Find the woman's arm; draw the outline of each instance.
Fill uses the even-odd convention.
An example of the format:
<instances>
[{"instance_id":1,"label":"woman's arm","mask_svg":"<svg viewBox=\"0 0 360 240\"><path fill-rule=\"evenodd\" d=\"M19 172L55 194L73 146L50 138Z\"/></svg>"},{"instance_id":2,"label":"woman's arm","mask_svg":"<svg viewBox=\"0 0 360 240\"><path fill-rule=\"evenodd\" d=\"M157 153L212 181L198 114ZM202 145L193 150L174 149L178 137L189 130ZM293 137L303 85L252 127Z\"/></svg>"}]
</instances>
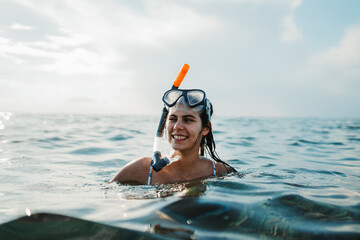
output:
<instances>
[{"instance_id":1,"label":"woman's arm","mask_svg":"<svg viewBox=\"0 0 360 240\"><path fill-rule=\"evenodd\" d=\"M110 182L129 183L147 184L148 179L148 175L150 167L151 159L150 157L142 157L131 162L124 166L115 176Z\"/></svg>"}]
</instances>

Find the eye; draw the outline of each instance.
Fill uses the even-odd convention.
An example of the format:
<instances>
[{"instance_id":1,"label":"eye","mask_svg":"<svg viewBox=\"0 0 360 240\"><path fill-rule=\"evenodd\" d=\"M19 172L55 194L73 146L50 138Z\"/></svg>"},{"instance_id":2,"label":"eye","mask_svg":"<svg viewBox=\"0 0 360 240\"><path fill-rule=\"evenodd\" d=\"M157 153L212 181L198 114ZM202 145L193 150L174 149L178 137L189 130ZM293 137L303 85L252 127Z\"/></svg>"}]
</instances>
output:
<instances>
[{"instance_id":1,"label":"eye","mask_svg":"<svg viewBox=\"0 0 360 240\"><path fill-rule=\"evenodd\" d=\"M195 121L191 118L185 118L184 121L186 123L194 122Z\"/></svg>"},{"instance_id":2,"label":"eye","mask_svg":"<svg viewBox=\"0 0 360 240\"><path fill-rule=\"evenodd\" d=\"M177 118L175 117L169 117L169 119L167 119L171 122L176 122L177 120Z\"/></svg>"}]
</instances>

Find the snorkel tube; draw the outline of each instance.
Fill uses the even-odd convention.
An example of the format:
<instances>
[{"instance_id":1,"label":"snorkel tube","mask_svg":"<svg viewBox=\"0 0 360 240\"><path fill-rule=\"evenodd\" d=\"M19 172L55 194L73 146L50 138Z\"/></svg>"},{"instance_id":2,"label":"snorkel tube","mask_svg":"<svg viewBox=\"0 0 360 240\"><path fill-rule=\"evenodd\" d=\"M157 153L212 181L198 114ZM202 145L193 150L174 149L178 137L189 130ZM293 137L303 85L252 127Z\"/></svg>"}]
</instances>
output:
<instances>
[{"instance_id":1,"label":"snorkel tube","mask_svg":"<svg viewBox=\"0 0 360 240\"><path fill-rule=\"evenodd\" d=\"M153 162L154 160L153 168L156 172L160 171L162 168L170 163L170 161L167 157L161 158L160 145L161 138L163 137L165 125L168 113L168 109L164 106L156 134L154 141L153 150ZM171 89L178 89L185 76L186 75L189 68L189 64L184 64L181 69L176 78Z\"/></svg>"}]
</instances>

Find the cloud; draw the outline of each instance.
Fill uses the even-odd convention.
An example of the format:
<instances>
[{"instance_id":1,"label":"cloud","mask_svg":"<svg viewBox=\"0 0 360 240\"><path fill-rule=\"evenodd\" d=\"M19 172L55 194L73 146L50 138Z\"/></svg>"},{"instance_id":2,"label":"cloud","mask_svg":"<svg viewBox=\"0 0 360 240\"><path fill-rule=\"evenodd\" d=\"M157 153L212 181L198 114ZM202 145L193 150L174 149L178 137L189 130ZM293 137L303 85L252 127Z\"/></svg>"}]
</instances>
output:
<instances>
[{"instance_id":1,"label":"cloud","mask_svg":"<svg viewBox=\"0 0 360 240\"><path fill-rule=\"evenodd\" d=\"M131 113L140 110L136 107L147 102L135 94L139 86L135 87L139 81L151 82L148 72L141 74L144 68L139 69L139 53L163 50L168 51L175 44L182 42L190 42L195 38L220 27L217 19L197 12L188 6L165 2L161 4L157 1L145 1L141 3L122 4L117 1L100 2L96 1L46 1L39 5L37 1L16 1L18 5L26 8L32 15L36 15L46 20L47 26L35 21L34 25L37 30L21 35L0 35L0 64L7 66L0 79L0 98L7 101L0 101L0 108L18 111L41 111L106 112L120 112ZM147 67L152 68L151 63L141 62ZM21 67L21 71L14 70ZM16 28L20 26L11 25ZM144 58L143 53L140 58Z\"/></svg>"},{"instance_id":2,"label":"cloud","mask_svg":"<svg viewBox=\"0 0 360 240\"><path fill-rule=\"evenodd\" d=\"M55 71L62 74L87 73L88 74L102 74L107 70L107 66L111 64L112 59L110 59L108 55L107 58L100 56L96 53L80 47L67 50L58 51L57 49L61 49L57 38L56 41L42 42L14 42L5 38L0 38L0 56L10 59L19 64L27 63L35 69L49 71ZM41 61L47 63L35 63Z\"/></svg>"},{"instance_id":3,"label":"cloud","mask_svg":"<svg viewBox=\"0 0 360 240\"><path fill-rule=\"evenodd\" d=\"M0 45L2 45L7 44L11 42L10 39L2 37L0 37Z\"/></svg>"},{"instance_id":4,"label":"cloud","mask_svg":"<svg viewBox=\"0 0 360 240\"><path fill-rule=\"evenodd\" d=\"M65 35L60 36L52 35L47 35L46 38L47 38L49 42L56 44L60 46L77 46L89 43L91 43L92 40L91 37L86 35L74 33L70 30L62 28L58 29Z\"/></svg>"},{"instance_id":5,"label":"cloud","mask_svg":"<svg viewBox=\"0 0 360 240\"><path fill-rule=\"evenodd\" d=\"M20 30L32 30L36 27L21 24L17 23L13 23L10 27L11 29Z\"/></svg>"},{"instance_id":6,"label":"cloud","mask_svg":"<svg viewBox=\"0 0 360 240\"><path fill-rule=\"evenodd\" d=\"M285 15L282 21L282 25L283 31L282 30L281 40L284 42L294 42L300 40L302 37L302 31L296 24L294 20L294 16L296 8L300 6L302 4L302 0L293 0L291 8L291 12L289 14Z\"/></svg>"},{"instance_id":7,"label":"cloud","mask_svg":"<svg viewBox=\"0 0 360 240\"><path fill-rule=\"evenodd\" d=\"M311 99L309 106L318 100L319 92L324 96L346 94L354 87L356 69L360 69L350 50L356 48L356 31L350 30L338 44L318 54L309 60L316 50L334 42L333 36L319 39L310 35L304 44L292 45L303 38L302 28L308 27L307 22L318 20L322 10L310 11L306 17L301 16L305 11L298 11L303 1L275 0L205 0L161 1L155 0L137 1L55 0L51 1L21 0L12 0L10 6L16 6L14 13L4 18L0 34L0 64L2 68L0 78L0 105L9 110L42 109L46 111L99 112L106 106L109 113L130 113L128 112L155 113L161 108L161 95L184 62L189 63L191 68L182 87L203 87L216 105L216 112L220 114L259 115L286 115L290 108L295 114L299 110L291 105L293 96L298 96L299 106L304 100ZM25 23L34 28L22 31L20 27L14 27L13 23ZM243 105L234 105L229 111L228 102L247 103ZM308 34L313 34L312 29L306 29ZM352 77L344 76L353 71ZM332 32L339 30L331 27ZM309 110L304 108L304 114ZM303 8L313 6L309 4Z\"/></svg>"},{"instance_id":8,"label":"cloud","mask_svg":"<svg viewBox=\"0 0 360 240\"><path fill-rule=\"evenodd\" d=\"M326 51L314 56L311 60L312 63L318 65L325 65L333 67L343 67L350 68L354 70L358 69L360 72L360 26L354 26L347 29L343 38L342 38L337 46L333 47Z\"/></svg>"},{"instance_id":9,"label":"cloud","mask_svg":"<svg viewBox=\"0 0 360 240\"><path fill-rule=\"evenodd\" d=\"M354 99L358 99L358 90L360 86L359 78L360 80L360 26L352 26L345 30L344 36L340 39L338 44L322 52L316 54L309 59L301 71L298 75L298 81L307 84L311 84L311 88L322 90L323 93L329 96L335 96L347 98L353 97Z\"/></svg>"},{"instance_id":10,"label":"cloud","mask_svg":"<svg viewBox=\"0 0 360 240\"><path fill-rule=\"evenodd\" d=\"M120 57L113 54L102 54L94 50L90 47L86 48L86 44L90 43L90 38L80 34L65 34L61 36L47 35L45 40L41 41L28 42L24 41L14 41L8 38L0 37L0 56L9 59L18 64L26 64L36 70L42 70L55 72L68 75L71 74L93 74L97 75L106 73L111 71L111 69L120 59Z\"/></svg>"},{"instance_id":11,"label":"cloud","mask_svg":"<svg viewBox=\"0 0 360 240\"><path fill-rule=\"evenodd\" d=\"M60 26L89 37L98 44L106 45L108 43L116 44L139 45L145 44L153 46L160 46L174 40L190 39L197 35L199 35L218 25L216 20L198 13L188 7L171 3L160 2L151 0L144 2L144 6L140 6L140 9L123 5L113 1L104 2L90 1L49 1L40 5L36 4L33 0L18 2L50 18Z\"/></svg>"},{"instance_id":12,"label":"cloud","mask_svg":"<svg viewBox=\"0 0 360 240\"><path fill-rule=\"evenodd\" d=\"M0 56L6 57L18 63L27 63L35 69L56 72L62 74L90 74L101 75L107 73L118 72L127 52L131 49L146 48L166 48L179 41L190 41L195 37L219 26L218 22L213 18L198 13L188 7L170 3L160 3L156 1L146 1L143 6L130 6L120 4L116 1L103 2L91 1L46 1L40 5L35 1L17 1L17 2L46 17L57 25L57 34L45 34L34 41L14 41L10 39L2 39L0 47ZM22 29L30 29L30 27L18 24L14 24L11 28ZM27 57L36 58L31 60Z\"/></svg>"}]
</instances>

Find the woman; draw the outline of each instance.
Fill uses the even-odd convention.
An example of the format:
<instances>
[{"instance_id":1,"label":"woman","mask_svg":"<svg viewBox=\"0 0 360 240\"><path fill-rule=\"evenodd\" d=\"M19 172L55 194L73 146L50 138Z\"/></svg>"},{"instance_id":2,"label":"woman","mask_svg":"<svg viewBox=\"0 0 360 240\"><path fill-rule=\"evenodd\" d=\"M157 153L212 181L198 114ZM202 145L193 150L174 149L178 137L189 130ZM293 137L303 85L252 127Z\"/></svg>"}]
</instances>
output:
<instances>
[{"instance_id":1,"label":"woman","mask_svg":"<svg viewBox=\"0 0 360 240\"><path fill-rule=\"evenodd\" d=\"M186 90L177 89L168 91L163 95L163 100L169 112L167 117L166 128L167 138L174 152L170 158L177 158L177 160L166 166L159 171L153 171L154 162L151 157L143 157L133 161L123 167L110 182L147 184L155 185L190 181L237 171L229 165L221 160L215 151L215 144L212 131L211 122L211 117L213 112L213 108L204 91L198 89ZM204 149L205 147L213 160L204 157Z\"/></svg>"}]
</instances>

